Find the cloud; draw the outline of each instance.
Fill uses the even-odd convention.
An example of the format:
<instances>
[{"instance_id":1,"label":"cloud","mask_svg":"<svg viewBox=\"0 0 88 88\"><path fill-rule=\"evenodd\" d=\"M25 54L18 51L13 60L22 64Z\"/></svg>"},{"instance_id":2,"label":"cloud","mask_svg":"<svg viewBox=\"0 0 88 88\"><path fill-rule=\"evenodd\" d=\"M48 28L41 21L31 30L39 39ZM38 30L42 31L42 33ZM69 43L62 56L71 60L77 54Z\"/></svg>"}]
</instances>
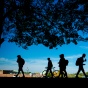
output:
<instances>
[{"instance_id":1,"label":"cloud","mask_svg":"<svg viewBox=\"0 0 88 88\"><path fill-rule=\"evenodd\" d=\"M28 68L30 72L40 72L44 70L46 66L47 62L47 60L41 59L35 59L31 58L33 59L25 59L26 62L25 63L24 68L26 72L27 68Z\"/></svg>"},{"instance_id":2,"label":"cloud","mask_svg":"<svg viewBox=\"0 0 88 88\"><path fill-rule=\"evenodd\" d=\"M84 49L88 49L88 46L79 46L79 47Z\"/></svg>"},{"instance_id":3,"label":"cloud","mask_svg":"<svg viewBox=\"0 0 88 88\"><path fill-rule=\"evenodd\" d=\"M7 62L9 60L5 58L0 58L0 61Z\"/></svg>"},{"instance_id":4,"label":"cloud","mask_svg":"<svg viewBox=\"0 0 88 88\"><path fill-rule=\"evenodd\" d=\"M67 56L64 58L71 59L75 59L76 57L76 59L81 56L82 56L82 54L79 54L75 55Z\"/></svg>"},{"instance_id":5,"label":"cloud","mask_svg":"<svg viewBox=\"0 0 88 88\"><path fill-rule=\"evenodd\" d=\"M17 63L16 63L15 59L9 60L11 59L4 58L0 58L0 70L10 70L18 68L17 67Z\"/></svg>"},{"instance_id":6,"label":"cloud","mask_svg":"<svg viewBox=\"0 0 88 88\"><path fill-rule=\"evenodd\" d=\"M11 59L13 60L5 58L0 58L0 63L4 63L2 64L6 63L10 65L11 64L16 64L16 60L15 62L16 59Z\"/></svg>"}]
</instances>

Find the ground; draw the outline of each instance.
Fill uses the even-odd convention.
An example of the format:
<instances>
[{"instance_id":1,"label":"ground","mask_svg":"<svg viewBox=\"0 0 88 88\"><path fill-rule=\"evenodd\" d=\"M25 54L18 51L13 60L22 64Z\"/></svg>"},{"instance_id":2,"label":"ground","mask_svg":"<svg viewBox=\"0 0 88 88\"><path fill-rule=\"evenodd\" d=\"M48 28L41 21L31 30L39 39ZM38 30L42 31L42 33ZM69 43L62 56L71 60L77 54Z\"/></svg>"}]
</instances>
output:
<instances>
[{"instance_id":1,"label":"ground","mask_svg":"<svg viewBox=\"0 0 88 88\"><path fill-rule=\"evenodd\" d=\"M0 74L0 77L14 77L15 74ZM25 77L30 77L30 75L26 74L25 73ZM18 75L21 77L22 77L22 74Z\"/></svg>"}]
</instances>

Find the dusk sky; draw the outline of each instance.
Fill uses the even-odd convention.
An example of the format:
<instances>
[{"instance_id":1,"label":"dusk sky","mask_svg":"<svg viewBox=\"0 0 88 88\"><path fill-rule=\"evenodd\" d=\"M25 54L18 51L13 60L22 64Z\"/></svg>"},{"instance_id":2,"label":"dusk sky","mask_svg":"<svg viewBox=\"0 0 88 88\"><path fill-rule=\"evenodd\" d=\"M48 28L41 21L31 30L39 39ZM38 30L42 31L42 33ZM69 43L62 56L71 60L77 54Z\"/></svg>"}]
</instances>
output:
<instances>
[{"instance_id":1,"label":"dusk sky","mask_svg":"<svg viewBox=\"0 0 88 88\"><path fill-rule=\"evenodd\" d=\"M61 46L56 47L59 49L53 48L55 49L50 49L42 45L37 45L39 46L33 45L28 48L28 50L23 49L22 47L18 47L15 43L10 43L6 41L1 45L0 52L0 69L3 70L18 70L18 66L16 62L17 58L17 56L19 53L22 57L23 58L25 59L24 71L28 71L33 73L34 72L40 72L40 73L44 70L47 65L47 58L50 57L53 63L53 66L57 68L56 69L60 70L59 69L58 64L57 64L60 58L59 59L59 55L63 53L65 56L65 58L69 60L69 63L67 67L67 72L70 73L76 73L78 69L78 65L77 67L75 64L76 59L82 55L84 52L86 55L86 57L87 61L83 63L87 64L84 67L84 68L87 73L88 69L88 48L87 44L88 46L87 42L79 42L79 44L77 45L75 45L72 43L68 45L64 45L60 47Z\"/></svg>"}]
</instances>

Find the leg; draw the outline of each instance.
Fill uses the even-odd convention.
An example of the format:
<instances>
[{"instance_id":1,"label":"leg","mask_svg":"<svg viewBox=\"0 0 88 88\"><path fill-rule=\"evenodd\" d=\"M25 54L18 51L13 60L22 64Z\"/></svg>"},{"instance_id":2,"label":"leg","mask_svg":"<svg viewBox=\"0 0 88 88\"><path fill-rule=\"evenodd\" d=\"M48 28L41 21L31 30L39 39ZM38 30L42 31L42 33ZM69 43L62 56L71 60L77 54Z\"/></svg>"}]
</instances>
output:
<instances>
[{"instance_id":1,"label":"leg","mask_svg":"<svg viewBox=\"0 0 88 88\"><path fill-rule=\"evenodd\" d=\"M61 73L61 78L63 78L64 74L62 70Z\"/></svg>"},{"instance_id":2,"label":"leg","mask_svg":"<svg viewBox=\"0 0 88 88\"><path fill-rule=\"evenodd\" d=\"M78 69L78 71L76 75L77 78L78 76L78 75L81 70L82 69Z\"/></svg>"},{"instance_id":3,"label":"leg","mask_svg":"<svg viewBox=\"0 0 88 88\"><path fill-rule=\"evenodd\" d=\"M50 72L53 78L53 73L51 69L50 68Z\"/></svg>"},{"instance_id":4,"label":"leg","mask_svg":"<svg viewBox=\"0 0 88 88\"><path fill-rule=\"evenodd\" d=\"M60 77L63 78L63 71L61 70L58 77L62 76Z\"/></svg>"},{"instance_id":5,"label":"leg","mask_svg":"<svg viewBox=\"0 0 88 88\"><path fill-rule=\"evenodd\" d=\"M57 77L60 77L61 72L59 72L59 76Z\"/></svg>"},{"instance_id":6,"label":"leg","mask_svg":"<svg viewBox=\"0 0 88 88\"><path fill-rule=\"evenodd\" d=\"M87 76L85 72L83 68L82 71L85 76L86 78Z\"/></svg>"},{"instance_id":7,"label":"leg","mask_svg":"<svg viewBox=\"0 0 88 88\"><path fill-rule=\"evenodd\" d=\"M20 68L19 67L18 72L16 76L17 77L18 76L20 72Z\"/></svg>"},{"instance_id":8,"label":"leg","mask_svg":"<svg viewBox=\"0 0 88 88\"><path fill-rule=\"evenodd\" d=\"M60 77L61 73L61 67L58 68L60 69L58 77Z\"/></svg>"},{"instance_id":9,"label":"leg","mask_svg":"<svg viewBox=\"0 0 88 88\"><path fill-rule=\"evenodd\" d=\"M64 77L68 78L67 77L67 73L66 70L64 70L65 74L64 72Z\"/></svg>"},{"instance_id":10,"label":"leg","mask_svg":"<svg viewBox=\"0 0 88 88\"><path fill-rule=\"evenodd\" d=\"M64 71L63 72L64 79L66 76L66 75Z\"/></svg>"},{"instance_id":11,"label":"leg","mask_svg":"<svg viewBox=\"0 0 88 88\"><path fill-rule=\"evenodd\" d=\"M64 67L63 70L64 78L67 78L67 74L66 67Z\"/></svg>"},{"instance_id":12,"label":"leg","mask_svg":"<svg viewBox=\"0 0 88 88\"><path fill-rule=\"evenodd\" d=\"M46 72L45 76L47 77L47 76L49 69L47 69Z\"/></svg>"},{"instance_id":13,"label":"leg","mask_svg":"<svg viewBox=\"0 0 88 88\"><path fill-rule=\"evenodd\" d=\"M23 76L24 77L25 77L24 74L23 68L21 69Z\"/></svg>"},{"instance_id":14,"label":"leg","mask_svg":"<svg viewBox=\"0 0 88 88\"><path fill-rule=\"evenodd\" d=\"M60 74L63 79L63 70L60 66L60 72L58 77L60 77Z\"/></svg>"}]
</instances>

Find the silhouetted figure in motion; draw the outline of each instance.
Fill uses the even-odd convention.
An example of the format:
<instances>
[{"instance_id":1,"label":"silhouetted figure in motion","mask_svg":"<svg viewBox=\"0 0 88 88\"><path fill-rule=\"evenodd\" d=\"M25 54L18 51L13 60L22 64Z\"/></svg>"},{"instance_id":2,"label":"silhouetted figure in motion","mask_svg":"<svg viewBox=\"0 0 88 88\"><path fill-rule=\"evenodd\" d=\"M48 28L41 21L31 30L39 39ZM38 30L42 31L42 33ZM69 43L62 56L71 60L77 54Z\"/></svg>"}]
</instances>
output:
<instances>
[{"instance_id":1,"label":"silhouetted figure in motion","mask_svg":"<svg viewBox=\"0 0 88 88\"><path fill-rule=\"evenodd\" d=\"M61 74L61 78L66 77L67 78L66 66L68 65L68 59L67 61L64 57L64 54L60 54L60 59L58 63L59 64L60 72L58 77L60 77Z\"/></svg>"},{"instance_id":2,"label":"silhouetted figure in motion","mask_svg":"<svg viewBox=\"0 0 88 88\"><path fill-rule=\"evenodd\" d=\"M50 70L50 72L53 78L52 66L53 68L52 60L51 62L50 58L47 58L48 62L48 64L46 74L46 78L48 73Z\"/></svg>"},{"instance_id":3,"label":"silhouetted figure in motion","mask_svg":"<svg viewBox=\"0 0 88 88\"><path fill-rule=\"evenodd\" d=\"M19 74L21 70L22 73L24 78L25 76L24 77L23 65L25 64L25 60L20 56L22 55L18 55L17 58L18 68L19 66L18 71L18 72L16 76L16 78Z\"/></svg>"},{"instance_id":4,"label":"silhouetted figure in motion","mask_svg":"<svg viewBox=\"0 0 88 88\"><path fill-rule=\"evenodd\" d=\"M84 61L84 59L86 56L86 54L82 54L82 56L78 58L77 57L76 65L79 66L78 71L76 75L76 79L77 78L80 71L82 71L86 78L87 76L85 73L85 69L84 71L83 65L86 65L82 63L86 61L86 58Z\"/></svg>"}]
</instances>

